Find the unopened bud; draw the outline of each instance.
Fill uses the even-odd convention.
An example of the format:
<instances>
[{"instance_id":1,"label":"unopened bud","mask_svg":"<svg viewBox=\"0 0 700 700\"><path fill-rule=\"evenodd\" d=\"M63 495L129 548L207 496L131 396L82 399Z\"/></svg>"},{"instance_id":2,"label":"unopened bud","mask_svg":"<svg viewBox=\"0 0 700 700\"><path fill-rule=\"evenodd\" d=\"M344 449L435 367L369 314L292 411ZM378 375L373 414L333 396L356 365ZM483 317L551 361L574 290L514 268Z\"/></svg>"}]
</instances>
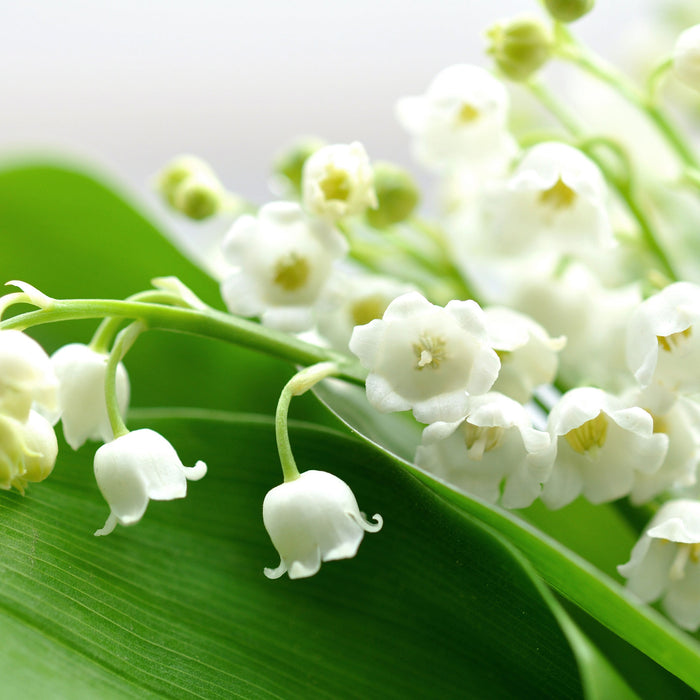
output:
<instances>
[{"instance_id":1,"label":"unopened bud","mask_svg":"<svg viewBox=\"0 0 700 700\"><path fill-rule=\"evenodd\" d=\"M408 172L393 164L386 162L374 162L374 184L378 205L376 209L367 209L366 214L367 222L375 228L382 229L405 220L409 217L419 202L419 191L412 177Z\"/></svg>"},{"instance_id":2,"label":"unopened bud","mask_svg":"<svg viewBox=\"0 0 700 700\"><path fill-rule=\"evenodd\" d=\"M155 188L168 202L171 206L175 206L175 193L185 180L193 175L204 174L215 177L214 173L210 166L203 160L195 156L189 155L182 155L175 158L162 169L155 177Z\"/></svg>"},{"instance_id":3,"label":"unopened bud","mask_svg":"<svg viewBox=\"0 0 700 700\"><path fill-rule=\"evenodd\" d=\"M191 219L200 220L207 218L218 212L222 203L223 190L218 180L214 177L204 173L188 176L175 190L173 196L173 205L175 209Z\"/></svg>"},{"instance_id":4,"label":"unopened bud","mask_svg":"<svg viewBox=\"0 0 700 700\"><path fill-rule=\"evenodd\" d=\"M325 146L327 142L315 137L303 137L294 143L277 157L273 166L273 173L284 178L288 185L298 194L301 192L302 173L304 164L308 158L321 148Z\"/></svg>"},{"instance_id":5,"label":"unopened bud","mask_svg":"<svg viewBox=\"0 0 700 700\"><path fill-rule=\"evenodd\" d=\"M552 38L547 28L538 20L530 18L519 18L510 21L492 26L487 32L487 37L492 42L486 52L494 58L498 67L505 76L514 81L520 82L526 80L547 62L550 57L552 49Z\"/></svg>"},{"instance_id":6,"label":"unopened bud","mask_svg":"<svg viewBox=\"0 0 700 700\"><path fill-rule=\"evenodd\" d=\"M574 22L592 10L594 5L594 0L545 0L545 4L548 11L552 18L558 21L567 23Z\"/></svg>"}]
</instances>

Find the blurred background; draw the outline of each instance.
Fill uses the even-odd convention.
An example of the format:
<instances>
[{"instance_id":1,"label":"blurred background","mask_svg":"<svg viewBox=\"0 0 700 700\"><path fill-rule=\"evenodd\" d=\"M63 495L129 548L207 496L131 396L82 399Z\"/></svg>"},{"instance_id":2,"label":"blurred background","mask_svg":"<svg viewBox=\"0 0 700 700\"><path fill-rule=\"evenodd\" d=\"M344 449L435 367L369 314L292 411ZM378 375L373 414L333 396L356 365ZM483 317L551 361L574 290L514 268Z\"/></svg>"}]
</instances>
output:
<instances>
[{"instance_id":1,"label":"blurred background","mask_svg":"<svg viewBox=\"0 0 700 700\"><path fill-rule=\"evenodd\" d=\"M393 108L398 96L421 93L437 70L455 62L489 63L484 54L483 29L497 20L524 12L542 14L536 0L360 0L346 1L218 0L123 0L116 2L89 0L29 0L22 3L0 0L0 96L0 159L46 153L80 159L143 198L156 215L179 227L150 192L149 182L153 174L174 155L187 151L209 159L229 188L257 201L266 199L269 166L274 154L298 134L315 134L332 141L362 140L371 156L410 165L408 138L395 123ZM575 25L576 32L609 58L648 53L660 55L650 39L652 28L660 54L670 49L674 40L658 28L672 15L680 16L692 4L654 0L599 0L594 11Z\"/></svg>"}]
</instances>

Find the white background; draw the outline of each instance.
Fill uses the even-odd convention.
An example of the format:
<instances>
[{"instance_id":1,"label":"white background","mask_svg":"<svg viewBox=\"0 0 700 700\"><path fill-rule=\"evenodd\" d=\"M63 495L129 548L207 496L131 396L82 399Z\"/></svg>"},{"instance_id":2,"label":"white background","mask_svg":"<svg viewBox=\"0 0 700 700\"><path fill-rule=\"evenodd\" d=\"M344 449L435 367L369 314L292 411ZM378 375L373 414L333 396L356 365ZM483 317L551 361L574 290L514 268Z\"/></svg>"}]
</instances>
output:
<instances>
[{"instance_id":1,"label":"white background","mask_svg":"<svg viewBox=\"0 0 700 700\"><path fill-rule=\"evenodd\" d=\"M398 96L421 93L437 70L455 62L489 63L483 55L483 31L491 22L522 12L540 13L536 0L359 0L233 1L215 0L127 0L104 2L97 0L0 1L0 157L32 151L76 156L103 170L140 196L148 196L148 179L165 162L178 152L195 152L211 161L229 188L257 200L265 199L268 168L273 155L296 135L312 133L333 141L362 140L371 156L409 164L408 140L394 122L393 107ZM643 36L654 0L599 0L594 12L576 25L577 33L608 55L620 50L622 36Z\"/></svg>"}]
</instances>

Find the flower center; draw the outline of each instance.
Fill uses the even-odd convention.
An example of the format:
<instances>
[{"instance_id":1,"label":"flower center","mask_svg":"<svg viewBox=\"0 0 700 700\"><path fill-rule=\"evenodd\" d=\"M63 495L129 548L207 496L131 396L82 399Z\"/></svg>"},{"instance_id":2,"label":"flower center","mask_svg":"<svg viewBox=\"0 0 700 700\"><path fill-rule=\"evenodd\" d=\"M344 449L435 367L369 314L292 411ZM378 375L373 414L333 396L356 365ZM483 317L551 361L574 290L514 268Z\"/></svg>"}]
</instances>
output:
<instances>
[{"instance_id":1,"label":"flower center","mask_svg":"<svg viewBox=\"0 0 700 700\"><path fill-rule=\"evenodd\" d=\"M496 448L502 443L505 431L503 427L498 426L486 427L477 426L465 421L462 425L462 431L469 458L476 461L480 461L484 453Z\"/></svg>"},{"instance_id":2,"label":"flower center","mask_svg":"<svg viewBox=\"0 0 700 700\"><path fill-rule=\"evenodd\" d=\"M691 336L692 327L690 326L682 331L681 331L664 336L657 336L658 345L663 351L670 352L675 349L676 349Z\"/></svg>"},{"instance_id":3,"label":"flower center","mask_svg":"<svg viewBox=\"0 0 700 700\"><path fill-rule=\"evenodd\" d=\"M675 543L677 547L677 552L669 572L669 577L671 581L677 581L683 579L685 575L685 568L689 558L694 563L700 562L700 543Z\"/></svg>"},{"instance_id":4,"label":"flower center","mask_svg":"<svg viewBox=\"0 0 700 700\"><path fill-rule=\"evenodd\" d=\"M326 200L335 200L346 201L350 195L351 189L351 182L346 171L331 166L326 169L325 177L319 182L319 186Z\"/></svg>"},{"instance_id":5,"label":"flower center","mask_svg":"<svg viewBox=\"0 0 700 700\"><path fill-rule=\"evenodd\" d=\"M602 411L596 417L585 422L580 426L573 429L564 435L567 441L573 450L580 454L587 454L591 451L595 452L598 448L602 447L605 443L607 435L608 420Z\"/></svg>"},{"instance_id":6,"label":"flower center","mask_svg":"<svg viewBox=\"0 0 700 700\"><path fill-rule=\"evenodd\" d=\"M466 125L472 123L480 116L480 112L472 105L468 103L463 103L456 116L457 116L456 120L459 125Z\"/></svg>"},{"instance_id":7,"label":"flower center","mask_svg":"<svg viewBox=\"0 0 700 700\"><path fill-rule=\"evenodd\" d=\"M296 252L292 252L280 258L275 266L273 282L288 292L294 291L304 286L308 279L310 272L310 267L308 261Z\"/></svg>"},{"instance_id":8,"label":"flower center","mask_svg":"<svg viewBox=\"0 0 700 700\"><path fill-rule=\"evenodd\" d=\"M381 318L387 306L385 299L380 295L374 295L359 300L351 305L350 311L354 325L364 325L377 318Z\"/></svg>"},{"instance_id":9,"label":"flower center","mask_svg":"<svg viewBox=\"0 0 700 700\"><path fill-rule=\"evenodd\" d=\"M416 356L417 362L416 367L419 371L427 367L437 369L442 361L446 358L446 344L444 338L421 335L418 342L413 344L413 350Z\"/></svg>"},{"instance_id":10,"label":"flower center","mask_svg":"<svg viewBox=\"0 0 700 700\"><path fill-rule=\"evenodd\" d=\"M539 199L542 204L556 210L565 209L570 207L577 197L576 192L563 182L560 176L554 185L550 188L541 192Z\"/></svg>"}]
</instances>

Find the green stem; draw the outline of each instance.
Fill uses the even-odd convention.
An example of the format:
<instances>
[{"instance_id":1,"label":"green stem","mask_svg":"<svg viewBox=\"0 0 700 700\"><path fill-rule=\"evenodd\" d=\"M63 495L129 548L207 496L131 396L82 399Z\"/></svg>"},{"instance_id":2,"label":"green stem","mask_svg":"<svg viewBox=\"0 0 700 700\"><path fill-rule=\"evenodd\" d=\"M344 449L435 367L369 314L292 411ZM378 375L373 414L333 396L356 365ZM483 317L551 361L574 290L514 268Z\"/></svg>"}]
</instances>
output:
<instances>
[{"instance_id":1,"label":"green stem","mask_svg":"<svg viewBox=\"0 0 700 700\"><path fill-rule=\"evenodd\" d=\"M649 218L637 200L631 178L620 179L611 171L610 167L593 152L592 148L595 144L595 139L591 140L586 137L585 130L577 116L559 101L543 83L534 80L528 82L527 86L535 97L541 102L582 145L582 149L598 166L608 181L616 191L637 223L644 241L650 251L655 257L664 274L673 281L677 281L679 277L659 242ZM586 148L586 142L591 145Z\"/></svg>"},{"instance_id":2,"label":"green stem","mask_svg":"<svg viewBox=\"0 0 700 700\"><path fill-rule=\"evenodd\" d=\"M326 377L339 374L339 366L333 362L323 362L305 368L293 376L285 386L281 393L277 406L275 420L275 431L277 446L284 478L284 482L289 482L299 478L300 474L292 453L288 432L288 412L292 397L302 394Z\"/></svg>"},{"instance_id":3,"label":"green stem","mask_svg":"<svg viewBox=\"0 0 700 700\"><path fill-rule=\"evenodd\" d=\"M123 325L124 319L119 317L108 317L101 322L88 345L97 352L103 353L107 353L118 330ZM188 304L180 297L172 293L159 290L149 290L132 295L126 301L140 301L161 304L167 304L180 307L189 308Z\"/></svg>"},{"instance_id":4,"label":"green stem","mask_svg":"<svg viewBox=\"0 0 700 700\"><path fill-rule=\"evenodd\" d=\"M133 344L139 334L148 328L143 321L136 321L125 328L118 334L108 358L105 376L105 397L108 416L112 430L115 439L129 433L120 412L117 394L116 377L118 365Z\"/></svg>"},{"instance_id":5,"label":"green stem","mask_svg":"<svg viewBox=\"0 0 700 700\"><path fill-rule=\"evenodd\" d=\"M641 111L645 113L679 158L687 166L698 168L698 161L691 147L680 134L661 109L649 98L623 75L577 41L568 30L560 28L560 41L557 53L559 57L573 63L582 69L610 86ZM664 67L662 63L658 70Z\"/></svg>"},{"instance_id":6,"label":"green stem","mask_svg":"<svg viewBox=\"0 0 700 700\"><path fill-rule=\"evenodd\" d=\"M148 328L180 332L221 340L254 350L299 365L309 365L329 361L338 363L338 377L355 384L364 386L366 373L355 359L344 354L299 340L295 337L248 320L211 309L203 310L169 307L151 303L111 300L56 300L50 308L25 313L0 322L0 329L23 329L42 324L62 321L114 317L145 321Z\"/></svg>"}]
</instances>

